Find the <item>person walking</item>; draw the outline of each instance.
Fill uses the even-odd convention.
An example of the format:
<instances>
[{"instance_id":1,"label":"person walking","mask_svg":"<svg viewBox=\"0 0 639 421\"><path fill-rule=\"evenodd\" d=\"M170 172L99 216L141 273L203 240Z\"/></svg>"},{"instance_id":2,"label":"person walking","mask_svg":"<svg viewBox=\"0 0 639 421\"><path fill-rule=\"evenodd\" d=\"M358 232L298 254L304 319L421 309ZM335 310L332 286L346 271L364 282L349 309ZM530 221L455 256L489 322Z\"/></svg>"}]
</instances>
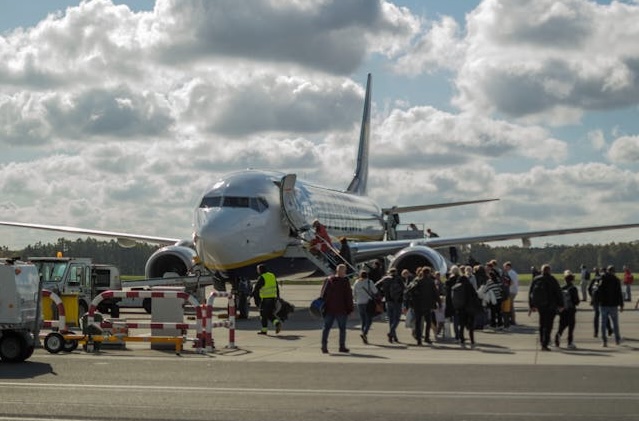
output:
<instances>
[{"instance_id":1,"label":"person walking","mask_svg":"<svg viewBox=\"0 0 639 421\"><path fill-rule=\"evenodd\" d=\"M432 311L439 305L439 295L432 272L431 268L427 266L422 268L418 274L410 283L406 289L405 296L405 303L407 308L413 309L415 316L415 323L414 336L418 346L422 346L422 336L427 344L432 343L430 336L432 320ZM424 331L424 321L426 326Z\"/></svg>"},{"instance_id":2,"label":"person walking","mask_svg":"<svg viewBox=\"0 0 639 421\"><path fill-rule=\"evenodd\" d=\"M264 264L257 265L257 272L259 276L253 291L253 296L256 304L260 309L261 325L261 329L257 334L267 335L268 331L268 322L270 321L275 327L276 334L280 333L282 327L282 323L275 315L276 302L280 295L279 288L275 275L269 271Z\"/></svg>"},{"instance_id":3,"label":"person walking","mask_svg":"<svg viewBox=\"0 0 639 421\"><path fill-rule=\"evenodd\" d=\"M390 268L387 275L385 276L376 283L376 287L383 293L386 304L386 308L389 325L389 332L387 335L389 343L399 342L396 331L397 327L399 324L402 311L402 307L405 287L403 280L398 274L396 268Z\"/></svg>"},{"instance_id":4,"label":"person walking","mask_svg":"<svg viewBox=\"0 0 639 421\"><path fill-rule=\"evenodd\" d=\"M357 307L361 322L361 332L360 336L365 344L368 344L368 340L367 336L372 324L373 317L368 310L368 303L379 293L374 283L370 280L366 271L361 271L359 277L354 283L353 288L354 301Z\"/></svg>"},{"instance_id":5,"label":"person walking","mask_svg":"<svg viewBox=\"0 0 639 421\"><path fill-rule=\"evenodd\" d=\"M462 348L466 348L466 339L463 331L467 328L471 348L475 348L474 326L475 328L475 313L480 307L478 294L466 275L460 275L453 287L451 293L452 302L456 315L455 321L456 325L455 331L458 332L460 344Z\"/></svg>"},{"instance_id":6,"label":"person walking","mask_svg":"<svg viewBox=\"0 0 639 421\"><path fill-rule=\"evenodd\" d=\"M624 266L624 268L623 283L625 287L625 301L630 302L632 301L631 294L631 288L634 281L634 278L632 273L629 268L630 267Z\"/></svg>"},{"instance_id":7,"label":"person walking","mask_svg":"<svg viewBox=\"0 0 639 421\"><path fill-rule=\"evenodd\" d=\"M541 269L541 274L534 278L531 284L529 292L529 315L533 312L539 312L539 332L541 347L541 351L550 351L549 345L555 316L559 310L560 313L563 309L563 299L560 286L558 282L551 273L551 268L549 264L544 264Z\"/></svg>"},{"instance_id":8,"label":"person walking","mask_svg":"<svg viewBox=\"0 0 639 421\"><path fill-rule=\"evenodd\" d=\"M353 312L353 292L349 281L346 275L346 264L337 264L335 274L327 278L324 282L320 296L324 299L325 304L324 321L321 342L321 350L324 354L328 353L328 338L335 321L337 321L339 332L339 352L344 353L349 353L350 351L346 346L346 327L348 315Z\"/></svg>"},{"instance_id":9,"label":"person walking","mask_svg":"<svg viewBox=\"0 0 639 421\"><path fill-rule=\"evenodd\" d=\"M590 283L591 274L588 270L585 264L582 264L580 268L580 284L583 300L583 301L587 301L588 299L588 287Z\"/></svg>"},{"instance_id":10,"label":"person walking","mask_svg":"<svg viewBox=\"0 0 639 421\"><path fill-rule=\"evenodd\" d=\"M611 265L601 277L600 285L597 291L599 301L601 317L601 336L604 347L607 347L607 336L604 334L606 325L606 321L609 317L611 319L616 344L619 345L621 340L619 326L618 311L623 312L624 303L621 286L621 281L615 274L615 268Z\"/></svg>"},{"instance_id":11,"label":"person walking","mask_svg":"<svg viewBox=\"0 0 639 421\"><path fill-rule=\"evenodd\" d=\"M567 347L572 350L577 349L573 342L574 336L574 331L576 320L576 311L580 301L579 292L577 288L574 284L575 277L570 270L564 270L564 277L565 285L562 287L563 303L564 310L559 314L559 327L555 337L555 346L559 347L562 334L567 327L568 331L568 343Z\"/></svg>"},{"instance_id":12,"label":"person walking","mask_svg":"<svg viewBox=\"0 0 639 421\"><path fill-rule=\"evenodd\" d=\"M594 316L593 320L594 330L594 338L597 338L599 333L600 319L600 309L598 288L599 288L601 281L601 271L599 268L595 267L592 272L592 276L588 286L588 293L591 299L590 303L593 308ZM609 336L612 335L612 326L609 317L606 321L606 326L607 330L602 331L602 335L606 335L607 331Z\"/></svg>"},{"instance_id":13,"label":"person walking","mask_svg":"<svg viewBox=\"0 0 639 421\"><path fill-rule=\"evenodd\" d=\"M340 240L340 245L339 254L343 262L349 266L353 266L352 259L351 251L346 237L340 237L339 242Z\"/></svg>"},{"instance_id":14,"label":"person walking","mask_svg":"<svg viewBox=\"0 0 639 421\"><path fill-rule=\"evenodd\" d=\"M518 273L514 270L510 261L506 261L503 266L503 276L510 279L509 290L509 297L511 301L510 314L510 325L516 326L516 317L515 302L519 289L519 278Z\"/></svg>"}]
</instances>

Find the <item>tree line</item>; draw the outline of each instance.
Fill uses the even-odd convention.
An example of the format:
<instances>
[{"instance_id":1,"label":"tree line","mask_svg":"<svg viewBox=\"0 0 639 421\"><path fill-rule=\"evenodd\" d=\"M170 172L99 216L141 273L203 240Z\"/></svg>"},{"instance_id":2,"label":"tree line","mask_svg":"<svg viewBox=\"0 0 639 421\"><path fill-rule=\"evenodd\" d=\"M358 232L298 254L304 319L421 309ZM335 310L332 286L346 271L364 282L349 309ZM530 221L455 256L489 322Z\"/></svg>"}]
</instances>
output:
<instances>
[{"instance_id":1,"label":"tree line","mask_svg":"<svg viewBox=\"0 0 639 421\"><path fill-rule=\"evenodd\" d=\"M524 248L516 246L495 247L484 244L474 244L470 250L463 250L460 260L465 263L470 259L483 263L495 258L499 263L510 261L518 272L523 273L529 271L532 265L537 268L548 262L556 273L569 269L576 273L584 263L590 271L594 267L605 267L613 264L619 272L626 265L634 271L639 271L639 243L632 243L589 244L577 245L557 245L547 244L543 247L533 248ZM21 250L9 250L6 246L0 247L0 257L53 257L59 252L68 257L91 257L95 263L115 264L123 275L143 275L146 261L159 247L145 243L141 243L131 248L122 248L115 240L107 241L99 241L90 237L86 239L68 240L60 237L56 243L45 244L40 242L28 246Z\"/></svg>"},{"instance_id":2,"label":"tree line","mask_svg":"<svg viewBox=\"0 0 639 421\"><path fill-rule=\"evenodd\" d=\"M143 275L146 261L159 247L145 243L140 243L131 248L123 248L114 240L108 241L99 241L90 237L86 239L69 240L64 238L59 238L56 243L46 243L38 242L21 250L9 250L5 245L0 250L0 257L20 257L24 259L31 257L55 257L59 251L66 257L90 258L96 263L112 264L119 268L121 275Z\"/></svg>"},{"instance_id":3,"label":"tree line","mask_svg":"<svg viewBox=\"0 0 639 421\"><path fill-rule=\"evenodd\" d=\"M590 270L596 267L601 268L613 265L619 273L625 265L633 271L639 271L639 243L631 243L588 244L568 245L557 245L547 244L543 247L535 248L524 248L516 246L498 247L493 247L483 244L472 245L471 252L464 254L473 258L482 263L495 258L501 265L506 261L510 261L519 273L529 272L532 266L539 269L541 265L546 263L550 264L553 272L558 273L568 269L578 274L581 265L585 265Z\"/></svg>"}]
</instances>

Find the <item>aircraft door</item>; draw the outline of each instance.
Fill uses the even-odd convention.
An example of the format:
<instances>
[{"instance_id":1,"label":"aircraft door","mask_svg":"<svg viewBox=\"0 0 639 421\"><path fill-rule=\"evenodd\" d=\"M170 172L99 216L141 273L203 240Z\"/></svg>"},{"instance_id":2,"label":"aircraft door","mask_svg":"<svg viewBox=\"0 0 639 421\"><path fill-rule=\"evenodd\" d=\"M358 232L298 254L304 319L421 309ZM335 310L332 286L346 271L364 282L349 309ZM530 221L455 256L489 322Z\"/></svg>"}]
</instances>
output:
<instances>
[{"instance_id":1,"label":"aircraft door","mask_svg":"<svg viewBox=\"0 0 639 421\"><path fill-rule=\"evenodd\" d=\"M295 195L295 190L296 174L288 174L282 178L280 185L280 197L283 211L292 229L297 232L301 232L309 230L310 226L301 212Z\"/></svg>"}]
</instances>

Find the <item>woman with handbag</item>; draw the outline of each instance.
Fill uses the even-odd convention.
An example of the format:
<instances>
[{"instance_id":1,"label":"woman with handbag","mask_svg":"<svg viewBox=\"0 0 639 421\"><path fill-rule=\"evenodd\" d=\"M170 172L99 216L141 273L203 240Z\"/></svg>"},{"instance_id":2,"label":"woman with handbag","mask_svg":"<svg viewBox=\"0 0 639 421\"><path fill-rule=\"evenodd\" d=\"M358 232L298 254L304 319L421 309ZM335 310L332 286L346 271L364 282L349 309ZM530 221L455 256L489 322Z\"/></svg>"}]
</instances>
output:
<instances>
[{"instance_id":1,"label":"woman with handbag","mask_svg":"<svg viewBox=\"0 0 639 421\"><path fill-rule=\"evenodd\" d=\"M378 293L373 281L369 279L367 271L361 271L358 278L355 282L353 286L354 303L356 304L361 321L361 332L360 336L365 344L368 344L367 335L372 323L373 315L368 311L369 302L373 301Z\"/></svg>"}]
</instances>

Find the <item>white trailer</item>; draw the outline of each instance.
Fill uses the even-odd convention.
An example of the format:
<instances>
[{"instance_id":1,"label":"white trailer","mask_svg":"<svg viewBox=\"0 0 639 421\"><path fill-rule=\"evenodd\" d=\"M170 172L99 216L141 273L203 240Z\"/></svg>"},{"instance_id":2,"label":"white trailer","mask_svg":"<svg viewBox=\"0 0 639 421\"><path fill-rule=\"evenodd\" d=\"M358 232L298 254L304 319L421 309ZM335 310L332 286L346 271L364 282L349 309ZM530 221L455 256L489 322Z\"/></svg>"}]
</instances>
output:
<instances>
[{"instance_id":1,"label":"white trailer","mask_svg":"<svg viewBox=\"0 0 639 421\"><path fill-rule=\"evenodd\" d=\"M19 261L15 259L0 259L0 359L4 362L21 362L29 358L33 353L38 332L40 312L39 308L41 289L38 272L35 265Z\"/></svg>"}]
</instances>

